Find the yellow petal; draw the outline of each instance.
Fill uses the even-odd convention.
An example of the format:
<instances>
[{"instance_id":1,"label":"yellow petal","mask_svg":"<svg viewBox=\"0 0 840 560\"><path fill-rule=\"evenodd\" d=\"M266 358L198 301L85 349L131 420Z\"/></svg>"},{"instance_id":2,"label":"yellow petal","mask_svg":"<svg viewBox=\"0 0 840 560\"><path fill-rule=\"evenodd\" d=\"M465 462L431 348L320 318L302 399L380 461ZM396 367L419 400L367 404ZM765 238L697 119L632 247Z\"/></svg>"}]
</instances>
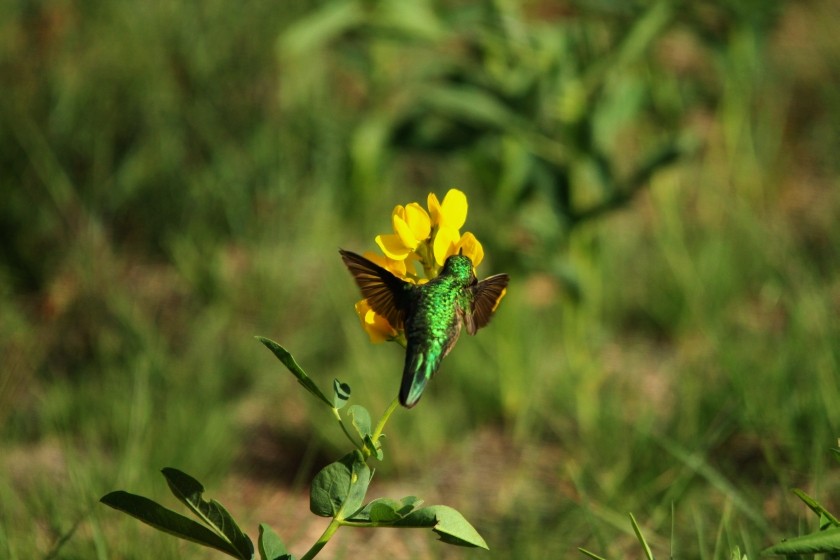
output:
<instances>
[{"instance_id":1,"label":"yellow petal","mask_svg":"<svg viewBox=\"0 0 840 560\"><path fill-rule=\"evenodd\" d=\"M406 260L398 260L383 256L378 255L372 252L366 252L362 255L369 260L402 278L406 277Z\"/></svg>"},{"instance_id":2,"label":"yellow petal","mask_svg":"<svg viewBox=\"0 0 840 560\"><path fill-rule=\"evenodd\" d=\"M428 238L431 230L431 224L429 216L425 210L417 203L411 203L405 207L405 219L415 238L418 242L423 241Z\"/></svg>"},{"instance_id":3,"label":"yellow petal","mask_svg":"<svg viewBox=\"0 0 840 560\"><path fill-rule=\"evenodd\" d=\"M447 193L440 207L440 224L458 230L463 226L466 220L468 208L467 199L464 193L456 189L450 189Z\"/></svg>"},{"instance_id":4,"label":"yellow petal","mask_svg":"<svg viewBox=\"0 0 840 560\"><path fill-rule=\"evenodd\" d=\"M398 334L391 326L386 319L376 314L370 307L366 299L356 303L355 308L364 329L367 333L372 343L380 343L389 340Z\"/></svg>"},{"instance_id":5,"label":"yellow petal","mask_svg":"<svg viewBox=\"0 0 840 560\"><path fill-rule=\"evenodd\" d=\"M394 215L392 219L394 231L401 241L403 246L410 250L412 250L416 248L418 244L411 229L404 219L396 215Z\"/></svg>"},{"instance_id":6,"label":"yellow petal","mask_svg":"<svg viewBox=\"0 0 840 560\"><path fill-rule=\"evenodd\" d=\"M430 192L427 198L427 205L431 219L432 224L437 225L440 223L441 211L441 206L435 194Z\"/></svg>"},{"instance_id":7,"label":"yellow petal","mask_svg":"<svg viewBox=\"0 0 840 560\"><path fill-rule=\"evenodd\" d=\"M402 219L405 220L406 216L405 209L402 205L396 205L393 211L392 212L392 219L397 216Z\"/></svg>"},{"instance_id":8,"label":"yellow petal","mask_svg":"<svg viewBox=\"0 0 840 560\"><path fill-rule=\"evenodd\" d=\"M447 257L456 253L457 249L456 245L460 237L456 229L444 226L440 226L434 240L433 250L435 259L438 265L443 265Z\"/></svg>"},{"instance_id":9,"label":"yellow petal","mask_svg":"<svg viewBox=\"0 0 840 560\"><path fill-rule=\"evenodd\" d=\"M466 232L461 238L458 244L458 250L460 250L464 256L466 256L470 258L475 269L481 263L484 257L484 251L482 245L471 232Z\"/></svg>"},{"instance_id":10,"label":"yellow petal","mask_svg":"<svg viewBox=\"0 0 840 560\"><path fill-rule=\"evenodd\" d=\"M404 260L411 251L411 249L405 246L398 235L392 234L376 235L375 242L387 257L396 260Z\"/></svg>"}]
</instances>

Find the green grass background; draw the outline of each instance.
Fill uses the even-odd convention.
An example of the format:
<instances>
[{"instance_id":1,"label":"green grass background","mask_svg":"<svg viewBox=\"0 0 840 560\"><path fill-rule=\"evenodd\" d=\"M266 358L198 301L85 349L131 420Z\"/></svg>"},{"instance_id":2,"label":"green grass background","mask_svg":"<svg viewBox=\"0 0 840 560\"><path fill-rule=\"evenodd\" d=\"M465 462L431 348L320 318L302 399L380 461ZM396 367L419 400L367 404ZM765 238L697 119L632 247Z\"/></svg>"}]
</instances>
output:
<instances>
[{"instance_id":1,"label":"green grass background","mask_svg":"<svg viewBox=\"0 0 840 560\"><path fill-rule=\"evenodd\" d=\"M338 427L253 337L261 334L282 343L324 389L337 377L353 386L353 399L378 415L397 391L402 355L395 345L370 346L352 310L358 295L336 249L373 250L373 236L389 230L391 208L459 187L471 201L467 226L483 242L488 256L479 273L509 272L511 287L490 328L461 340L417 408L394 414L370 496L415 495L459 508L487 539L491 552L447 548L425 533L340 531L323 555L341 559L360 553L403 558L573 558L579 545L608 557L642 556L625 513L633 511L658 557L727 558L735 545L753 557L765 546L817 526L788 488L801 487L836 512L839 477L827 451L840 435L840 135L840 11L832 0L753 2L382 2L137 3L57 0L3 3L0 16L0 554L5 558L210 558L210 553L152 530L96 502L115 488L143 494L175 507L157 470L171 465L199 477L255 538L257 522L269 522L301 555L323 523L306 510L307 485L313 473L346 450Z\"/></svg>"}]
</instances>

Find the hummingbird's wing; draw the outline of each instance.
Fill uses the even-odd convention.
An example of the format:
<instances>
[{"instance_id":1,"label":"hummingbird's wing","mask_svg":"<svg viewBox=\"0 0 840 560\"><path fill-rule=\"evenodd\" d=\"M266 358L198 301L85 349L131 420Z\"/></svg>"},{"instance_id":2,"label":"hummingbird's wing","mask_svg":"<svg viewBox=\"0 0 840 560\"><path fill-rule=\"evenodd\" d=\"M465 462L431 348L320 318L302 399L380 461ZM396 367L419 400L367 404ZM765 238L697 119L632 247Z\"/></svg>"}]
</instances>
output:
<instances>
[{"instance_id":1,"label":"hummingbird's wing","mask_svg":"<svg viewBox=\"0 0 840 560\"><path fill-rule=\"evenodd\" d=\"M473 294L471 308L469 312L464 314L465 323L467 330L470 335L474 335L477 330L487 325L492 317L495 310L506 291L509 280L508 274L497 274L479 282L471 288Z\"/></svg>"},{"instance_id":2,"label":"hummingbird's wing","mask_svg":"<svg viewBox=\"0 0 840 560\"><path fill-rule=\"evenodd\" d=\"M363 295L372 309L379 315L383 317L397 330L403 329L406 314L413 285L400 279L389 271L356 253L339 249L343 261L353 276Z\"/></svg>"}]
</instances>

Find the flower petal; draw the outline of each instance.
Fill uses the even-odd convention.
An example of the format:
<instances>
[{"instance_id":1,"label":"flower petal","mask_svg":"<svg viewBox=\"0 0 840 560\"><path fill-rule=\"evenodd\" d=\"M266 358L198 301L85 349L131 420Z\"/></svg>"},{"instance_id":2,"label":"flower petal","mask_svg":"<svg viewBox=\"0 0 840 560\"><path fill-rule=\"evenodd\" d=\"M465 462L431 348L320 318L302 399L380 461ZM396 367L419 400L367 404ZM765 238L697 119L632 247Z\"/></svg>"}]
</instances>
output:
<instances>
[{"instance_id":1,"label":"flower petal","mask_svg":"<svg viewBox=\"0 0 840 560\"><path fill-rule=\"evenodd\" d=\"M469 257L473 263L473 267L477 268L484 258L484 251L481 244L471 232L464 233L459 242L457 249L462 252L463 255Z\"/></svg>"},{"instance_id":2,"label":"flower petal","mask_svg":"<svg viewBox=\"0 0 840 560\"><path fill-rule=\"evenodd\" d=\"M411 229L404 219L396 215L394 215L392 219L394 231L401 241L404 246L410 250L412 250L416 248L418 244Z\"/></svg>"},{"instance_id":3,"label":"flower petal","mask_svg":"<svg viewBox=\"0 0 840 560\"><path fill-rule=\"evenodd\" d=\"M432 225L437 225L440 223L441 211L441 206L435 194L430 192L427 198L427 205L431 219Z\"/></svg>"},{"instance_id":4,"label":"flower petal","mask_svg":"<svg viewBox=\"0 0 840 560\"><path fill-rule=\"evenodd\" d=\"M366 299L356 303L355 308L364 329L367 333L372 343L380 343L389 340L398 334L391 326L386 319L375 313L370 307Z\"/></svg>"},{"instance_id":5,"label":"flower petal","mask_svg":"<svg viewBox=\"0 0 840 560\"><path fill-rule=\"evenodd\" d=\"M428 214L417 202L409 204L405 208L405 219L415 238L418 242L426 240L429 237L431 229L431 222Z\"/></svg>"},{"instance_id":6,"label":"flower petal","mask_svg":"<svg viewBox=\"0 0 840 560\"><path fill-rule=\"evenodd\" d=\"M394 234L385 234L376 236L375 241L380 248L387 257L396 260L404 260L411 251L411 249L405 246L399 236Z\"/></svg>"},{"instance_id":7,"label":"flower petal","mask_svg":"<svg viewBox=\"0 0 840 560\"><path fill-rule=\"evenodd\" d=\"M435 259L438 265L443 265L447 257L457 253L456 245L460 237L456 229L444 226L440 226L434 240L433 250Z\"/></svg>"},{"instance_id":8,"label":"flower petal","mask_svg":"<svg viewBox=\"0 0 840 560\"><path fill-rule=\"evenodd\" d=\"M400 260L378 255L372 252L366 252L362 255L369 260L402 278L406 277L406 260Z\"/></svg>"},{"instance_id":9,"label":"flower petal","mask_svg":"<svg viewBox=\"0 0 840 560\"><path fill-rule=\"evenodd\" d=\"M464 225L467 216L468 206L466 195L458 189L450 189L447 193L441 205L440 220L440 224L458 230Z\"/></svg>"}]
</instances>

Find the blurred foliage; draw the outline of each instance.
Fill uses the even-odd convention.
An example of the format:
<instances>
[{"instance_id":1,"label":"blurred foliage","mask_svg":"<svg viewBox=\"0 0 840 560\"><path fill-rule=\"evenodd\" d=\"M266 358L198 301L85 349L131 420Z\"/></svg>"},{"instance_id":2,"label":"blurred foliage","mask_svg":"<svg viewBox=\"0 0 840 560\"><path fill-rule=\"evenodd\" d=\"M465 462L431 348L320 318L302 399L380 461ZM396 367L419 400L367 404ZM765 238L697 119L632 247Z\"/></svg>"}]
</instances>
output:
<instances>
[{"instance_id":1,"label":"blurred foliage","mask_svg":"<svg viewBox=\"0 0 840 560\"><path fill-rule=\"evenodd\" d=\"M147 557L127 545L146 534L83 506L114 486L154 491L144 473L171 463L215 486L229 472L296 491L338 445L328 432L299 436L310 409L290 403L270 361L261 359L252 334L272 335L315 371L344 379L372 398L372 410L383 410L392 396L402 356L368 344L351 311L356 293L334 248L366 250L396 204L458 186L470 196L470 223L488 251L485 273L510 272L512 289L491 330L459 344L416 413L396 415L390 425L419 453L446 459L438 469L415 465L395 441L392 471L438 492L466 513L499 557L563 557L578 545L614 558L637 547L624 513L633 511L654 551L668 548L667 536L686 557L717 558L737 545L749 556L799 528L786 486L812 484L811 495L837 496L835 480L827 475L824 448L838 435L840 206L839 12L834 0L640 1L287 1L236 6L220 2L134 5L87 0L9 1L0 6L0 356L0 556ZM163 558L182 557L184 551L165 544L145 552ZM244 438L255 441L246 456L226 452Z\"/></svg>"}]
</instances>

